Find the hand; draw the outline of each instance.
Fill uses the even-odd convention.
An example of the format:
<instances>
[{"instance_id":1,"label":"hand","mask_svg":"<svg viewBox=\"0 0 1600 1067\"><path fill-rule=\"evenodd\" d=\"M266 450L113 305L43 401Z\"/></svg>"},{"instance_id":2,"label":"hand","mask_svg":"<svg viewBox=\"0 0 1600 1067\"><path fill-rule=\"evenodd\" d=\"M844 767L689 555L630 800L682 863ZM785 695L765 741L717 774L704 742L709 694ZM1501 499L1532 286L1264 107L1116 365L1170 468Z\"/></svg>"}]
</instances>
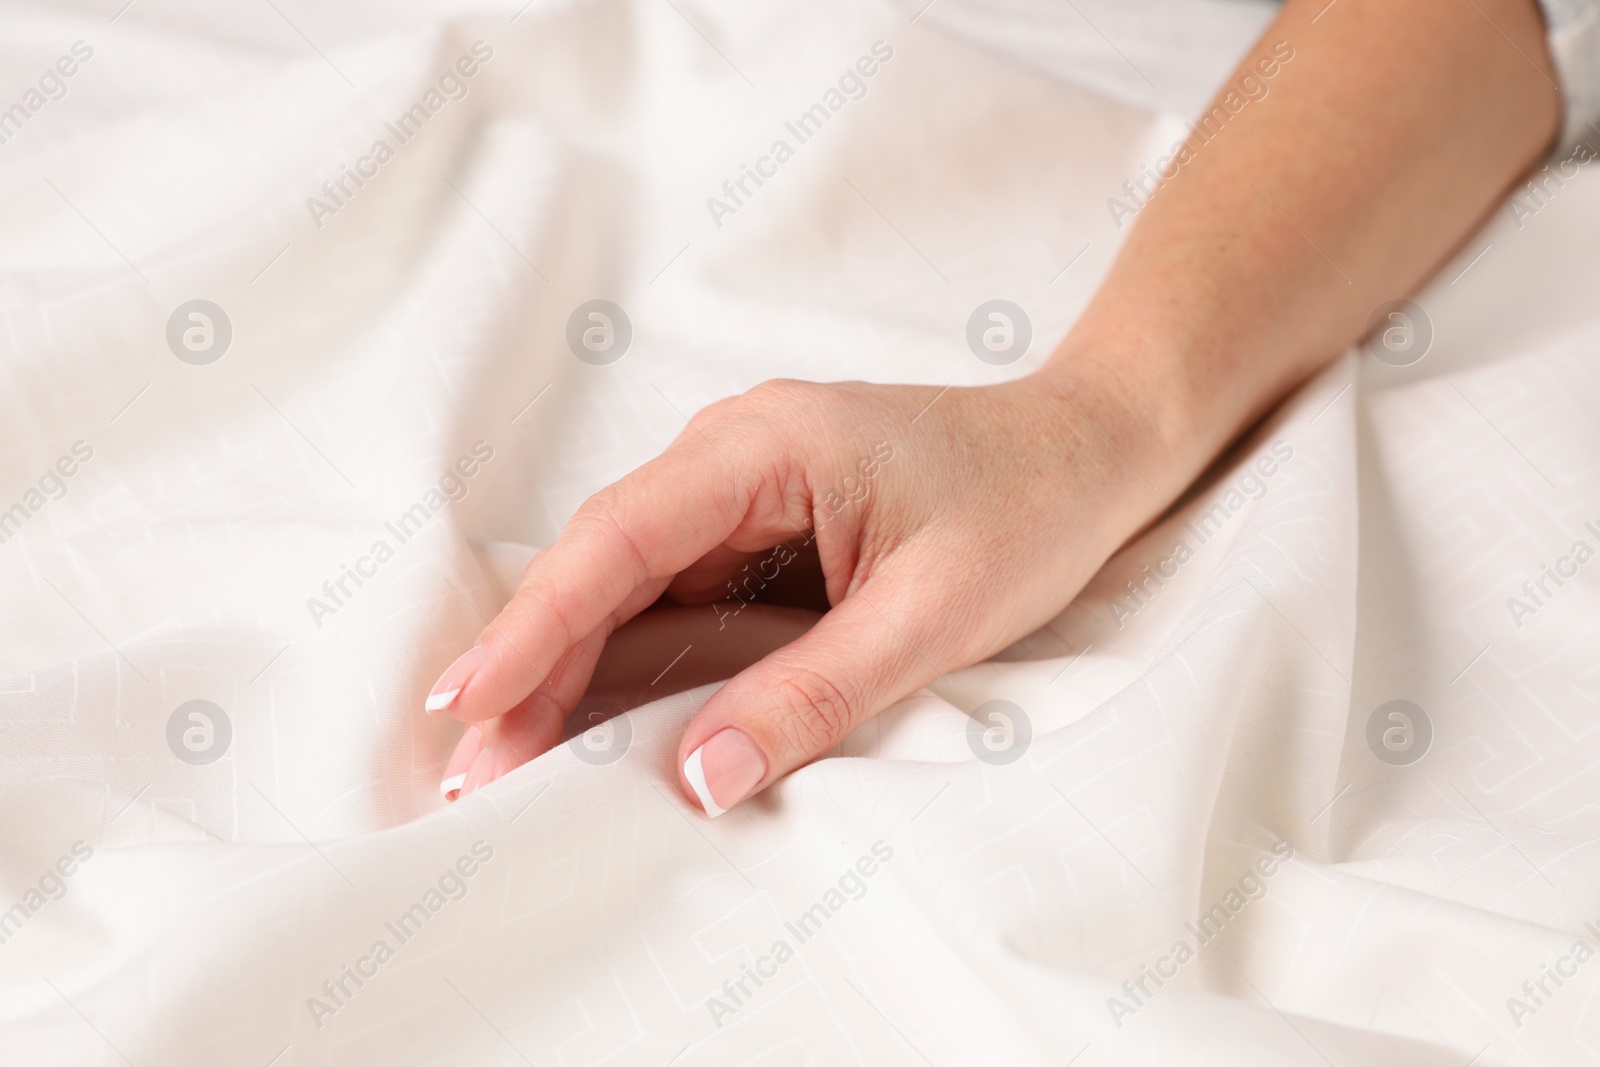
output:
<instances>
[{"instance_id":1,"label":"hand","mask_svg":"<svg viewBox=\"0 0 1600 1067\"><path fill-rule=\"evenodd\" d=\"M722 597L726 581L768 548L813 536L831 610L812 629L732 679L703 706L680 741L681 786L713 816L827 750L873 714L942 673L984 658L1053 617L1125 539L1153 517L1235 436L1364 331L1372 310L1422 282L1550 143L1560 121L1560 97L1534 0L1490 0L1481 18L1461 18L1448 0L1349 0L1321 26L1324 0L1289 0L1207 113L1227 117L1225 137L1198 129L1162 167L1163 183L1142 207L1107 276L1052 360L1031 379L971 389L773 382L702 411L664 455L587 501L551 547L533 559L516 597L435 687L427 705L473 723L450 761L446 784L473 789L552 746L581 695L609 633L661 597L705 604ZM1229 108L1233 83L1269 69L1277 56L1271 102Z\"/></svg>"},{"instance_id":2,"label":"hand","mask_svg":"<svg viewBox=\"0 0 1600 1067\"><path fill-rule=\"evenodd\" d=\"M713 817L832 748L864 721L941 674L988 657L1056 616L1118 546L1167 501L1119 449L1135 450L1136 421L1108 391L1037 377L975 389L772 381L701 411L663 455L585 501L556 541L532 560L515 597L435 686L428 706L478 725L468 730L446 770L446 784L468 793L556 744L611 631L662 597L723 615L739 607L728 584L803 566L804 548L814 545L830 609L811 630L743 671L712 696L687 727L679 747L680 786Z\"/></svg>"}]
</instances>

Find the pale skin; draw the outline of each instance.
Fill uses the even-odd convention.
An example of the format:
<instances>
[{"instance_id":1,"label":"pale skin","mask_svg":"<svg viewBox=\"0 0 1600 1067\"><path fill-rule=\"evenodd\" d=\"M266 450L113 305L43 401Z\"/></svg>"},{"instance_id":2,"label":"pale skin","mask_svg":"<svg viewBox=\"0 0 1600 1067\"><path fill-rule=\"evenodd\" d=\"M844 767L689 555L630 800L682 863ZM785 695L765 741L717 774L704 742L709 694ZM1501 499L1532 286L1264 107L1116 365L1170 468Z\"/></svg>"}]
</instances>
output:
<instances>
[{"instance_id":1,"label":"pale skin","mask_svg":"<svg viewBox=\"0 0 1600 1067\"><path fill-rule=\"evenodd\" d=\"M1425 282L1553 142L1562 104L1534 0L1289 0L1229 84L1285 40L1295 54L1272 78L1270 97L1247 107L1192 157L1140 212L1099 291L1047 363L1029 377L976 388L773 381L704 409L662 455L590 498L529 566L516 595L435 688L433 704L471 725L445 770L468 794L553 746L586 687L608 636L660 598L709 605L750 560L812 528L829 609L816 625L727 681L685 727L677 753L680 790L710 815L735 806L832 748L870 717L944 673L982 660L1055 618L1120 546L1163 512L1236 436L1364 333L1372 310ZM827 520L821 504L883 441L895 451L862 500Z\"/></svg>"}]
</instances>

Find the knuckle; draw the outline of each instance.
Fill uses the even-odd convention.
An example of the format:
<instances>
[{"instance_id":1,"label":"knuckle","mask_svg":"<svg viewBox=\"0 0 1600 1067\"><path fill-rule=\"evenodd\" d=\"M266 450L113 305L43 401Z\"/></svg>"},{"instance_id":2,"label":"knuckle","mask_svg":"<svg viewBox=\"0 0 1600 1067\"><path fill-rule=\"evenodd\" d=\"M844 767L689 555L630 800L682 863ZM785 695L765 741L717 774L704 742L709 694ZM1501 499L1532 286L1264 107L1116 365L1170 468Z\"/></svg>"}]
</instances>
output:
<instances>
[{"instance_id":1,"label":"knuckle","mask_svg":"<svg viewBox=\"0 0 1600 1067\"><path fill-rule=\"evenodd\" d=\"M586 523L603 522L615 522L624 505L624 495L618 483L611 483L593 493L578 507L573 516L573 520Z\"/></svg>"},{"instance_id":2,"label":"knuckle","mask_svg":"<svg viewBox=\"0 0 1600 1067\"><path fill-rule=\"evenodd\" d=\"M571 516L562 535L574 537L581 540L608 537L611 531L623 525L620 513L620 502L612 490L603 490L584 501Z\"/></svg>"},{"instance_id":3,"label":"knuckle","mask_svg":"<svg viewBox=\"0 0 1600 1067\"><path fill-rule=\"evenodd\" d=\"M569 528L580 534L611 542L629 557L634 567L636 581L642 581L651 577L646 556L632 532L627 497L620 484L613 484L600 490L587 499L577 510L569 522Z\"/></svg>"},{"instance_id":4,"label":"knuckle","mask_svg":"<svg viewBox=\"0 0 1600 1067\"><path fill-rule=\"evenodd\" d=\"M808 401L814 394L817 384L794 379L778 378L761 382L746 392L741 399L754 404L788 407Z\"/></svg>"},{"instance_id":5,"label":"knuckle","mask_svg":"<svg viewBox=\"0 0 1600 1067\"><path fill-rule=\"evenodd\" d=\"M756 430L771 430L787 427L790 431L805 427L819 429L839 424L842 415L849 410L849 394L835 385L788 378L778 378L762 381L741 394L717 401L701 409L691 418L680 440L693 439L697 431L715 436L719 433L743 437Z\"/></svg>"},{"instance_id":6,"label":"knuckle","mask_svg":"<svg viewBox=\"0 0 1600 1067\"><path fill-rule=\"evenodd\" d=\"M726 397L706 405L697 411L688 421L689 428L702 431L723 422L737 406L740 399L739 397Z\"/></svg>"},{"instance_id":7,"label":"knuckle","mask_svg":"<svg viewBox=\"0 0 1600 1067\"><path fill-rule=\"evenodd\" d=\"M776 679L772 691L779 710L776 726L786 741L799 751L812 755L830 748L846 735L855 723L855 701L843 687L811 669L794 670Z\"/></svg>"},{"instance_id":8,"label":"knuckle","mask_svg":"<svg viewBox=\"0 0 1600 1067\"><path fill-rule=\"evenodd\" d=\"M531 620L540 619L553 620L559 630L558 638L569 645L575 639L573 627L557 596L543 580L524 584L505 606L497 620L490 622L480 635L478 643L490 646L503 646L510 654L505 659L519 670L528 663L528 656L519 641ZM504 630L496 623L500 620L510 620L510 625Z\"/></svg>"},{"instance_id":9,"label":"knuckle","mask_svg":"<svg viewBox=\"0 0 1600 1067\"><path fill-rule=\"evenodd\" d=\"M795 454L810 455L815 442L836 443L841 433L848 429L848 419L838 391L830 385L800 380L779 378L761 382L739 397L737 406L730 414L747 436L767 443L767 448L788 455Z\"/></svg>"}]
</instances>

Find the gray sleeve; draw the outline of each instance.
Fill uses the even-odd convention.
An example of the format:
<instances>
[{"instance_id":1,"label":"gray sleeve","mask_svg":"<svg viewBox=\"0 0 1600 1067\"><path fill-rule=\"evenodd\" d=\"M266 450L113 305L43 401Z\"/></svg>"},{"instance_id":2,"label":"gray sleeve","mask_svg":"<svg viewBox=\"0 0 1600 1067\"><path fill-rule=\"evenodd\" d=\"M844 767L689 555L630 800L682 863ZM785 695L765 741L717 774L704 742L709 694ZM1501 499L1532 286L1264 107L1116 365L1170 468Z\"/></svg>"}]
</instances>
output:
<instances>
[{"instance_id":1,"label":"gray sleeve","mask_svg":"<svg viewBox=\"0 0 1600 1067\"><path fill-rule=\"evenodd\" d=\"M1586 137L1592 138L1591 143L1600 143L1600 0L1539 0L1545 16L1550 47L1563 95L1563 117L1560 147L1565 148Z\"/></svg>"}]
</instances>

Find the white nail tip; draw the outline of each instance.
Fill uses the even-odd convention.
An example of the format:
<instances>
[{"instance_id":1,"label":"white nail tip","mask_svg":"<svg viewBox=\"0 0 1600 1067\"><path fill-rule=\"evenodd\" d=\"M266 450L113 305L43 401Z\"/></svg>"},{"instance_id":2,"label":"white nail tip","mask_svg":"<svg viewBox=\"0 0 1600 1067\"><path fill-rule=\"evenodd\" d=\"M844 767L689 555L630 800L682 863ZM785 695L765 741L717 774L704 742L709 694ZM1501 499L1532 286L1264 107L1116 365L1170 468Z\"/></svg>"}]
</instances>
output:
<instances>
[{"instance_id":1,"label":"white nail tip","mask_svg":"<svg viewBox=\"0 0 1600 1067\"><path fill-rule=\"evenodd\" d=\"M703 807L707 816L713 818L723 814L726 809L719 806L712 797L705 779L702 763L703 746L693 751L684 763L684 772L686 777Z\"/></svg>"},{"instance_id":2,"label":"white nail tip","mask_svg":"<svg viewBox=\"0 0 1600 1067\"><path fill-rule=\"evenodd\" d=\"M440 790L445 799L453 800L463 787L467 776L463 773L444 779L440 785Z\"/></svg>"},{"instance_id":3,"label":"white nail tip","mask_svg":"<svg viewBox=\"0 0 1600 1067\"><path fill-rule=\"evenodd\" d=\"M431 713L443 710L451 706L461 691L460 687L446 692L428 696L425 701L425 711Z\"/></svg>"}]
</instances>

